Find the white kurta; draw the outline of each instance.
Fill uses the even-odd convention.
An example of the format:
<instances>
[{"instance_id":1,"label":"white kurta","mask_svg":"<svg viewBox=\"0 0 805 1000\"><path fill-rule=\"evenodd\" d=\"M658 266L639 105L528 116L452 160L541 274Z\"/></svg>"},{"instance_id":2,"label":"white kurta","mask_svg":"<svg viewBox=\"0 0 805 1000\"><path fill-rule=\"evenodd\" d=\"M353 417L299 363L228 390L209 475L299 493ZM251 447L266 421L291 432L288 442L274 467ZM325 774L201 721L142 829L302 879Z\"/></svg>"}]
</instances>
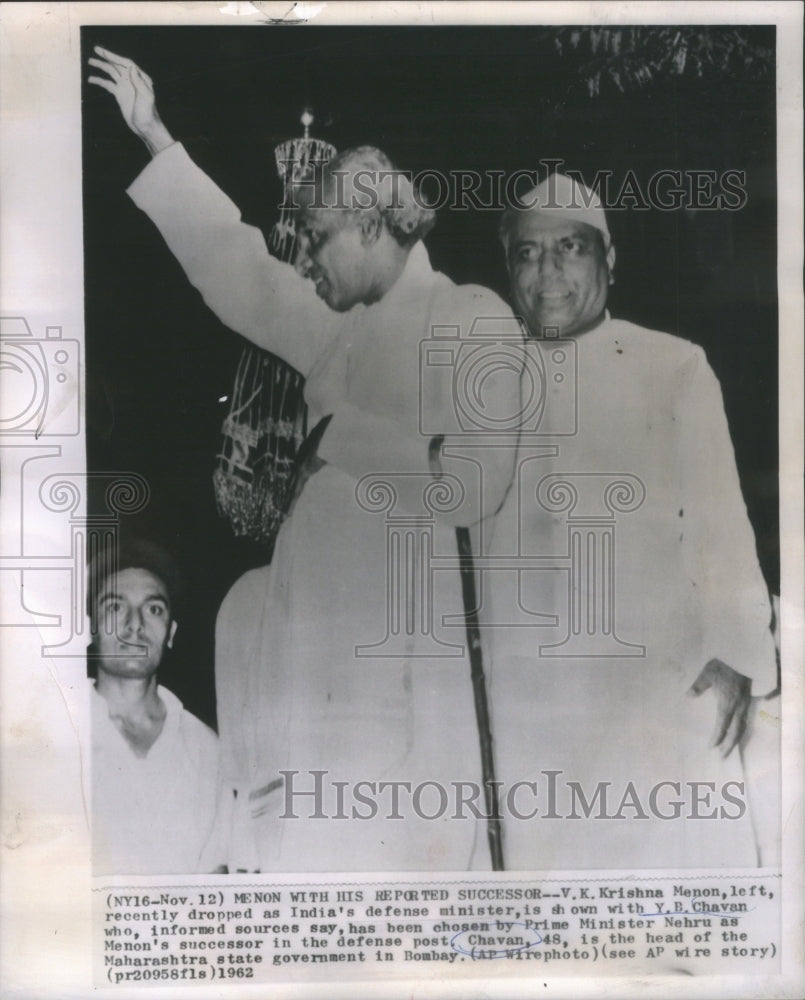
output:
<instances>
[{"instance_id":1,"label":"white kurta","mask_svg":"<svg viewBox=\"0 0 805 1000\"><path fill-rule=\"evenodd\" d=\"M491 553L530 559L528 572L502 568L485 574L486 620L499 625L485 633L491 654L490 693L498 777L509 785L521 779L538 782L538 799L523 791L516 800L519 813L540 810L533 820L506 819L503 845L508 868L559 868L754 865L757 858L748 809L740 819L660 819L650 807L650 790L663 781L681 784L658 789L655 810L673 816L672 799L684 799L683 816L740 813L722 794L727 781L743 782L742 758L736 749L726 761L708 745L716 716L713 692L692 699L685 693L707 661L716 657L753 680L753 695L774 689L776 674L768 597L741 492L719 387L701 349L684 340L609 318L577 340L576 426L568 419L569 382L551 382L539 435L523 436L513 485L495 522ZM631 781L648 818L627 807L619 819L586 819L577 792L575 808L569 783L577 781L589 803L600 784L608 781L606 814L615 815ZM555 779L557 819L545 818L550 770L561 772ZM694 807L689 782L714 782L714 791ZM746 801L746 793L728 785L727 793Z\"/></svg>"},{"instance_id":2,"label":"white kurta","mask_svg":"<svg viewBox=\"0 0 805 1000\"><path fill-rule=\"evenodd\" d=\"M205 873L225 862L226 845L222 843L225 818L220 796L221 780L218 740L213 732L188 711L170 691L160 686L157 691L167 710L162 732L144 757L138 757L109 717L108 704L91 684L92 761L93 870L96 875L115 874L135 875Z\"/></svg>"},{"instance_id":3,"label":"white kurta","mask_svg":"<svg viewBox=\"0 0 805 1000\"><path fill-rule=\"evenodd\" d=\"M453 380L460 344L472 338L475 318L486 317L485 338L500 331L510 344L509 361L518 357L522 340L508 308L494 294L477 287L458 288L431 268L423 244L414 246L402 275L379 303L338 315L316 298L312 284L269 256L260 231L243 224L233 203L192 163L179 145L158 154L129 191L155 222L191 280L224 323L287 360L305 376L311 427L325 414L334 414L317 452L328 464L311 478L280 532L271 566L245 575L230 592L220 612L216 644L216 675L220 736L244 816L251 816L256 854L240 846L234 866L276 870L465 869L473 864L489 867L488 848L472 819L451 820L452 807L439 819L418 819L404 793L397 811L376 783L386 781L450 783L481 780L479 745L463 624L443 627L443 616L463 612L458 570L429 571L421 547L440 557L456 556L455 525L478 525L499 506L512 475L514 447L496 436L498 447L471 447L489 442L485 429L518 410L520 363L494 364L479 388L483 416L468 431L456 415ZM429 441L441 433L458 456L443 455L444 485L457 491L455 504L426 491L435 485L428 462ZM374 782L378 813L373 819L352 819L355 781ZM318 811L331 819L308 818L317 805L310 797L287 799L286 790L311 791L314 770L325 770L326 796ZM435 328L448 338L440 362L423 369L423 348ZM420 811L434 816L442 804L433 788L420 802ZM433 592L423 620L408 622L406 615L423 606L421 590ZM271 788L280 770L296 771L292 786ZM340 809L332 782L350 782ZM371 488L367 475L391 484ZM296 819L280 819L289 802Z\"/></svg>"}]
</instances>

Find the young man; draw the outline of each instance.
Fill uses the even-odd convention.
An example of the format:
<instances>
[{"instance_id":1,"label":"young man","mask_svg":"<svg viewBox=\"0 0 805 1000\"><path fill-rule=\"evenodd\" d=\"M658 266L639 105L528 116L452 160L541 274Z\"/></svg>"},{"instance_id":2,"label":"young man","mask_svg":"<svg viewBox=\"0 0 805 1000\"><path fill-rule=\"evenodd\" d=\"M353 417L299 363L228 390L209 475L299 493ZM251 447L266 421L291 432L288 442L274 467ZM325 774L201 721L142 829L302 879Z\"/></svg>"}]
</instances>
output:
<instances>
[{"instance_id":1,"label":"young man","mask_svg":"<svg viewBox=\"0 0 805 1000\"><path fill-rule=\"evenodd\" d=\"M158 683L158 671L178 629L174 611L181 585L178 571L169 555L154 544L138 542L120 548L115 566L108 552L90 564L90 612L93 640L90 651L98 669L92 692L93 869L96 874L175 874L214 871L225 863L222 827L218 742L214 733L184 708L176 696Z\"/></svg>"}]
</instances>

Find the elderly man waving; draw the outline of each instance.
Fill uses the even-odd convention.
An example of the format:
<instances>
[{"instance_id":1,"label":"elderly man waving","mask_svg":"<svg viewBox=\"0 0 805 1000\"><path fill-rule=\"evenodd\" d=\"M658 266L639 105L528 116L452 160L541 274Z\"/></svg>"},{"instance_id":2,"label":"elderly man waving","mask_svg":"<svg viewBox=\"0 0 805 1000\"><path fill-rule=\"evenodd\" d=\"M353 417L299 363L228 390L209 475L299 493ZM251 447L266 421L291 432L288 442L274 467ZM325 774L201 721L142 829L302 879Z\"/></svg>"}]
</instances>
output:
<instances>
[{"instance_id":1,"label":"elderly man waving","mask_svg":"<svg viewBox=\"0 0 805 1000\"><path fill-rule=\"evenodd\" d=\"M479 287L458 287L432 269L422 239L433 223L433 212L416 203L410 185L379 150L363 147L342 154L298 186L300 252L295 269L270 257L260 231L242 223L238 210L173 140L157 114L151 80L129 60L102 49L91 61L104 75L89 78L116 98L126 122L154 156L128 193L151 218L192 282L224 324L280 356L306 377L305 396L314 430L306 443L293 512L280 530L271 566L245 575L229 593L218 619L216 678L222 751L244 812L242 853L229 866L275 870L464 869L491 861L477 823L451 820L452 809L436 816L433 803L399 803L387 794L392 783L400 793L429 781L432 794L460 779L481 782L481 759L463 627L443 628L445 618L462 616L462 593L456 565L456 527L476 529L498 508L512 476L514 445L483 446L486 430L509 422L516 433L522 336L511 312L495 295ZM476 424L468 430L457 421L452 379L459 351L477 331L511 338L513 364L486 372ZM421 348L435 329L450 333L440 361L423 373ZM452 572L431 573L426 561L432 552L454 558Z\"/></svg>"}]
</instances>

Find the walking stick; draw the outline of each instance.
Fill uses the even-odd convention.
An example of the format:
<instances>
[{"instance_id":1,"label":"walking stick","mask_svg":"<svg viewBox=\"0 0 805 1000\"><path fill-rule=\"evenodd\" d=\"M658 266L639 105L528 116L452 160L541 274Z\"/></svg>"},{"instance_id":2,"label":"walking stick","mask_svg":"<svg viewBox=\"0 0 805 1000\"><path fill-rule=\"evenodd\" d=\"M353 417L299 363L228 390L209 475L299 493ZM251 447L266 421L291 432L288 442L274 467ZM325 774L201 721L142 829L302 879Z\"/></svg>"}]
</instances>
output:
<instances>
[{"instance_id":1,"label":"walking stick","mask_svg":"<svg viewBox=\"0 0 805 1000\"><path fill-rule=\"evenodd\" d=\"M487 834L493 871L504 871L501 828L489 713L484 671L480 631L477 610L473 555L469 530L465 527L456 527L456 536L460 562L460 571L470 663L476 715L479 737L487 821Z\"/></svg>"},{"instance_id":2,"label":"walking stick","mask_svg":"<svg viewBox=\"0 0 805 1000\"><path fill-rule=\"evenodd\" d=\"M477 608L473 555L470 533L467 527L457 527L455 531L458 551L467 641L469 653L474 700L481 755L482 771L487 823L487 834L493 871L504 871L502 838L488 702L486 689L480 630ZM444 436L437 436L431 439L429 450L429 463L432 475L437 479L442 476L440 456Z\"/></svg>"}]
</instances>

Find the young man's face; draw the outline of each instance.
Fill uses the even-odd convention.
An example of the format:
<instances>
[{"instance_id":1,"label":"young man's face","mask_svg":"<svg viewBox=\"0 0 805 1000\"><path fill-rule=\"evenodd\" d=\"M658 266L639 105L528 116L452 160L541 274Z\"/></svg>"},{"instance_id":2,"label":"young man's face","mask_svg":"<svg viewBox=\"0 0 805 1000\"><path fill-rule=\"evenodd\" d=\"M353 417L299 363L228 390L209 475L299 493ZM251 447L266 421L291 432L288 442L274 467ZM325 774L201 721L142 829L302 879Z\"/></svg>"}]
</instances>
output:
<instances>
[{"instance_id":1,"label":"young man's face","mask_svg":"<svg viewBox=\"0 0 805 1000\"><path fill-rule=\"evenodd\" d=\"M171 646L178 625L172 619L167 590L161 580L145 569L127 568L111 576L105 581L97 600L95 618L95 644L100 658L99 669L113 676L147 678L157 671L166 649Z\"/></svg>"},{"instance_id":2,"label":"young man's face","mask_svg":"<svg viewBox=\"0 0 805 1000\"><path fill-rule=\"evenodd\" d=\"M523 212L516 220L509 240L507 260L515 312L525 319L532 336L541 337L546 328L565 336L582 333L596 325L603 318L614 264L614 247L605 248L601 232L587 224L554 217L538 212Z\"/></svg>"}]
</instances>

